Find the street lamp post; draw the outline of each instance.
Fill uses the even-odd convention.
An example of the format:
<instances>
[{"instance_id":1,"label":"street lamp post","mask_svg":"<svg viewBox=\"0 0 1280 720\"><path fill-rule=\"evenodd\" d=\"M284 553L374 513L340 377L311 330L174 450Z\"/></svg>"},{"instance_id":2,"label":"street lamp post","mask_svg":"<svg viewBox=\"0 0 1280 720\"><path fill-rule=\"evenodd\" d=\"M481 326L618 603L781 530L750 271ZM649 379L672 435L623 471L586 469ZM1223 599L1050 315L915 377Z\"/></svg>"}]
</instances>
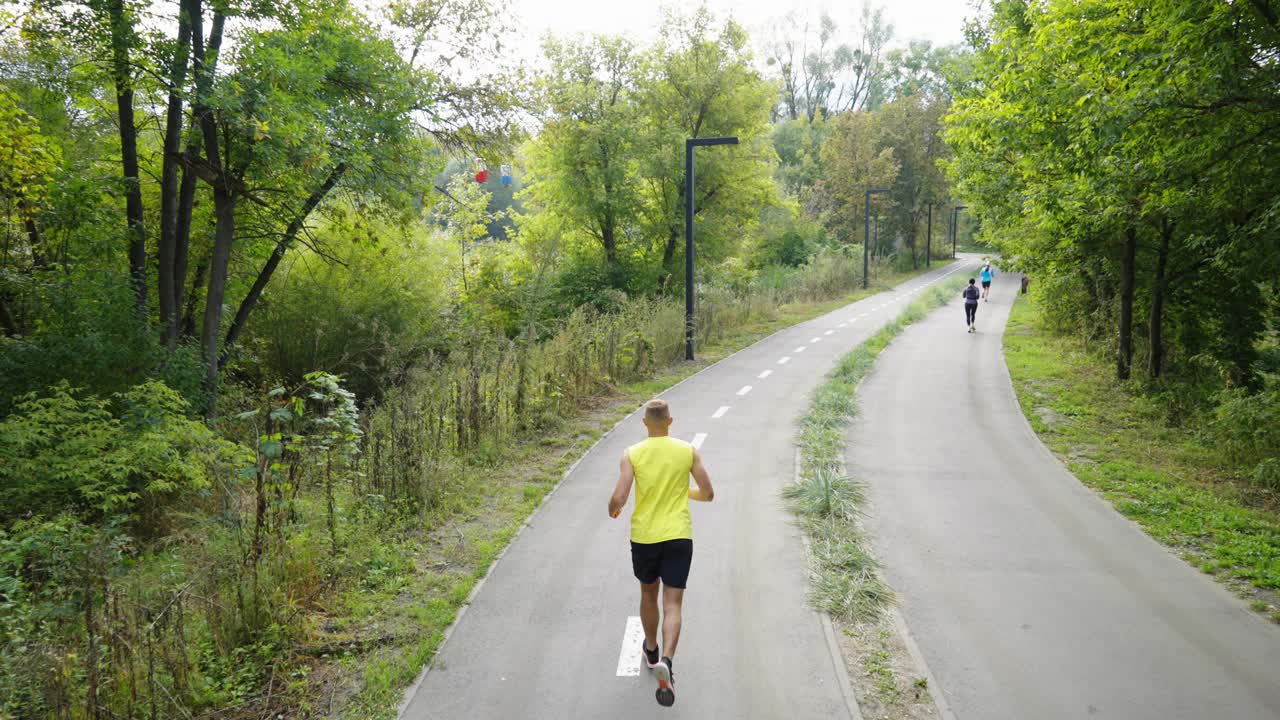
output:
<instances>
[{"instance_id":1,"label":"street lamp post","mask_svg":"<svg viewBox=\"0 0 1280 720\"><path fill-rule=\"evenodd\" d=\"M686 241L685 264L685 283L686 315L685 322L686 360L694 360L694 184L695 180L694 163L694 148L702 146L739 144L739 138L733 137L686 138L685 153L685 167L686 173L685 186L685 233Z\"/></svg>"},{"instance_id":2,"label":"street lamp post","mask_svg":"<svg viewBox=\"0 0 1280 720\"><path fill-rule=\"evenodd\" d=\"M958 236L958 215L959 211L968 208L964 205L958 205L953 208L952 225L951 231L953 243L953 260L956 256L956 244Z\"/></svg>"},{"instance_id":3,"label":"street lamp post","mask_svg":"<svg viewBox=\"0 0 1280 720\"><path fill-rule=\"evenodd\" d=\"M870 200L872 194L883 193L887 193L891 191L887 189L867 189L865 195L864 228L864 253L863 276L863 290L869 287L868 273L869 269L869 250L871 237L870 224Z\"/></svg>"}]
</instances>

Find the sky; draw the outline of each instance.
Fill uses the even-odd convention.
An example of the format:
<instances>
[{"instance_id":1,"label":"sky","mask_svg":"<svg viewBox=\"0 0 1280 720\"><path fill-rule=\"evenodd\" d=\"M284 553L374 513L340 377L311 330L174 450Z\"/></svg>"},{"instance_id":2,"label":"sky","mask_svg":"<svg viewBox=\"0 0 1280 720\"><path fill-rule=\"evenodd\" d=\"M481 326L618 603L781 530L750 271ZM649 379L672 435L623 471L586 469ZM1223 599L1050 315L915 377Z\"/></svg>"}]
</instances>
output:
<instances>
[{"instance_id":1,"label":"sky","mask_svg":"<svg viewBox=\"0 0 1280 720\"><path fill-rule=\"evenodd\" d=\"M519 20L522 50L536 50L538 38L548 31L561 36L583 33L627 34L641 41L655 37L663 3L656 0L510 0ZM905 45L907 40L922 38L939 45L959 43L963 41L963 20L972 12L969 0L884 0L873 3L884 8L886 16L896 29L890 47ZM720 16L731 15L751 31L753 38L762 36L771 22L791 10L803 11L807 7L815 17L824 7L842 28L852 27L862 3L857 0L836 0L832 2L791 2L787 0L706 0L707 5ZM694 7L697 0L685 0L680 7Z\"/></svg>"}]
</instances>

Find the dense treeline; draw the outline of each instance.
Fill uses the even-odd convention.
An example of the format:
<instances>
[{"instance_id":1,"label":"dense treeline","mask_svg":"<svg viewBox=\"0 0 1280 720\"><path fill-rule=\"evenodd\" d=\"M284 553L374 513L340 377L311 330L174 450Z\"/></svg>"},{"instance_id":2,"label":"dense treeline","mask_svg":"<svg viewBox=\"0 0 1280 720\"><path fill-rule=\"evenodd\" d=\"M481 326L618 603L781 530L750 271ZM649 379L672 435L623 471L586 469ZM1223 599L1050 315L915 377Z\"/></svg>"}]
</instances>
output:
<instances>
[{"instance_id":1,"label":"dense treeline","mask_svg":"<svg viewBox=\"0 0 1280 720\"><path fill-rule=\"evenodd\" d=\"M955 154L949 168L962 196L981 219L984 236L1034 279L1039 294L1060 329L1080 334L1114 357L1117 377L1139 379L1169 406L1171 422L1193 422L1232 454L1223 461L1244 466L1260 482L1280 488L1280 440L1275 431L1280 404L1277 281L1280 263L1280 6L1266 0L1239 3L1105 0L1081 2L998 0L970 30L973 62L956 80L956 106L947 120L946 137Z\"/></svg>"},{"instance_id":2,"label":"dense treeline","mask_svg":"<svg viewBox=\"0 0 1280 720\"><path fill-rule=\"evenodd\" d=\"M938 130L951 98L944 76L964 55L918 43L891 49L892 31L871 7L848 33L823 16L758 44L740 26L703 10L668 16L652 44L619 37L547 38L538 68L505 67L486 50L510 21L497 7L473 0L397 0L376 11L342 2L227 3L91 0L17 3L0 12L0 493L0 717L224 717L311 714L309 674L332 644L320 638L356 594L397 587L394 575L418 570L390 550L429 533L484 492L475 481L521 438L553 433L584 404L618 384L647 378L682 359L684 137L733 133L743 144L698 155L698 343L713 343L789 305L840 299L861 282L862 191L871 184L892 190L874 205L875 275L923 263L931 208L949 202ZM513 168L513 182L474 180L476 158Z\"/></svg>"}]
</instances>

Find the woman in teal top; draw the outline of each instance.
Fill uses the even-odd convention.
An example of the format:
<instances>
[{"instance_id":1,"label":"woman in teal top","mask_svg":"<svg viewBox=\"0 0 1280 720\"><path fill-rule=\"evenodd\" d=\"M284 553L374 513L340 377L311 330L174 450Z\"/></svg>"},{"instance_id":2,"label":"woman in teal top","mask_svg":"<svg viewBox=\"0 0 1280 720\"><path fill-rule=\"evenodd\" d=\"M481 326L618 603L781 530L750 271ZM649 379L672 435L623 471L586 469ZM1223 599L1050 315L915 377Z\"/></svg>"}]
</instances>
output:
<instances>
[{"instance_id":1,"label":"woman in teal top","mask_svg":"<svg viewBox=\"0 0 1280 720\"><path fill-rule=\"evenodd\" d=\"M988 296L993 276L994 276L994 270L989 261L981 269L982 296L984 301L988 301Z\"/></svg>"}]
</instances>

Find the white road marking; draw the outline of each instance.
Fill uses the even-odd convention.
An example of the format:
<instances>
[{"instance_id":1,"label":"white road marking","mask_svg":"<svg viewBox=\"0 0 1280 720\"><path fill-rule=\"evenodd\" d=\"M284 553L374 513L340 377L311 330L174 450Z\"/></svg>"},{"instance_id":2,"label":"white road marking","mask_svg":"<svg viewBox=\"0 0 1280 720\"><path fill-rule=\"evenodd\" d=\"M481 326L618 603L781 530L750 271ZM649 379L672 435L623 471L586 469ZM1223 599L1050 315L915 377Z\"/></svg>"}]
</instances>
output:
<instances>
[{"instance_id":1,"label":"white road marking","mask_svg":"<svg viewBox=\"0 0 1280 720\"><path fill-rule=\"evenodd\" d=\"M736 394L739 396L743 396L747 394L752 390L752 386L746 385L741 388Z\"/></svg>"},{"instance_id":2,"label":"white road marking","mask_svg":"<svg viewBox=\"0 0 1280 720\"><path fill-rule=\"evenodd\" d=\"M730 408L729 406L720 406L711 417L714 419L717 419L723 417L727 413Z\"/></svg>"},{"instance_id":3,"label":"white road marking","mask_svg":"<svg viewBox=\"0 0 1280 720\"><path fill-rule=\"evenodd\" d=\"M838 327L841 328L847 327L848 322L842 322ZM851 321L853 320L849 321L849 322L853 322Z\"/></svg>"},{"instance_id":4,"label":"white road marking","mask_svg":"<svg viewBox=\"0 0 1280 720\"><path fill-rule=\"evenodd\" d=\"M699 449L702 445L707 437L707 433L696 433L690 443L695 449Z\"/></svg>"},{"instance_id":5,"label":"white road marking","mask_svg":"<svg viewBox=\"0 0 1280 720\"><path fill-rule=\"evenodd\" d=\"M801 346L797 348L793 351L796 353L804 352L806 348L806 346Z\"/></svg>"},{"instance_id":6,"label":"white road marking","mask_svg":"<svg viewBox=\"0 0 1280 720\"><path fill-rule=\"evenodd\" d=\"M811 344L820 342L822 338L818 337L814 337L809 341Z\"/></svg>"},{"instance_id":7,"label":"white road marking","mask_svg":"<svg viewBox=\"0 0 1280 720\"><path fill-rule=\"evenodd\" d=\"M639 616L629 616L626 621L616 673L618 677L634 677L640 675L641 655L641 648L644 636L643 626Z\"/></svg>"},{"instance_id":8,"label":"white road marking","mask_svg":"<svg viewBox=\"0 0 1280 720\"><path fill-rule=\"evenodd\" d=\"M778 364L785 364L791 360L791 356L783 356L778 362Z\"/></svg>"},{"instance_id":9,"label":"white road marking","mask_svg":"<svg viewBox=\"0 0 1280 720\"><path fill-rule=\"evenodd\" d=\"M860 315L859 314L858 318L863 318L867 316L868 314L869 313L864 313Z\"/></svg>"},{"instance_id":10,"label":"white road marking","mask_svg":"<svg viewBox=\"0 0 1280 720\"><path fill-rule=\"evenodd\" d=\"M835 333L834 332L833 330L828 330L823 334L829 336Z\"/></svg>"},{"instance_id":11,"label":"white road marking","mask_svg":"<svg viewBox=\"0 0 1280 720\"><path fill-rule=\"evenodd\" d=\"M773 370L769 369L770 370L765 370L758 375L758 378L763 379L768 377L772 374Z\"/></svg>"}]
</instances>

